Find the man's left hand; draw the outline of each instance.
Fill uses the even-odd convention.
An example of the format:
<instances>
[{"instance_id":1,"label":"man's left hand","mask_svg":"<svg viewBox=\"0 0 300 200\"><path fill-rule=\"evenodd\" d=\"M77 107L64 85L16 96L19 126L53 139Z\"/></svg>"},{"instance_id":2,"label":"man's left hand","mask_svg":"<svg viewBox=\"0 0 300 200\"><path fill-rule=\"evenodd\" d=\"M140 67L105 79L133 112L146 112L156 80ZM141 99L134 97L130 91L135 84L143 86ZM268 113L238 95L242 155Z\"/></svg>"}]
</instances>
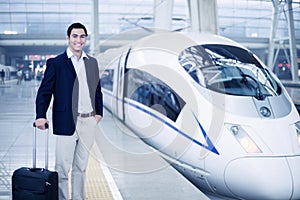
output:
<instances>
[{"instance_id":1,"label":"man's left hand","mask_svg":"<svg viewBox=\"0 0 300 200\"><path fill-rule=\"evenodd\" d=\"M96 123L98 124L102 118L102 116L100 115L95 115Z\"/></svg>"}]
</instances>

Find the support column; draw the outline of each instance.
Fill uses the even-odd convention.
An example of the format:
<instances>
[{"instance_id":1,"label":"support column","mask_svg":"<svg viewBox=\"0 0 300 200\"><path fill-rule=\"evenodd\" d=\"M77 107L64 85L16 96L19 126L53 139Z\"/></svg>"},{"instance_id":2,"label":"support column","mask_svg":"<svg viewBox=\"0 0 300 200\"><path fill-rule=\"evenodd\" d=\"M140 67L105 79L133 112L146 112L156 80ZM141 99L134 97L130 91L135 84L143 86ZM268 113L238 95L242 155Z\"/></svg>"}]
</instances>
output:
<instances>
[{"instance_id":1,"label":"support column","mask_svg":"<svg viewBox=\"0 0 300 200\"><path fill-rule=\"evenodd\" d=\"M154 28L157 29L171 30L172 26L172 15L174 3L174 0L155 0L154 3Z\"/></svg>"},{"instance_id":2,"label":"support column","mask_svg":"<svg viewBox=\"0 0 300 200\"><path fill-rule=\"evenodd\" d=\"M92 32L90 42L90 53L93 57L94 56L98 55L100 50L99 49L99 3L98 1L100 0L93 0L92 3L92 9L91 22L92 20L91 26Z\"/></svg>"},{"instance_id":3,"label":"support column","mask_svg":"<svg viewBox=\"0 0 300 200\"><path fill-rule=\"evenodd\" d=\"M6 55L5 57L6 52L4 48L0 47L0 66L1 64L5 65L6 63L6 58L5 60Z\"/></svg>"},{"instance_id":4,"label":"support column","mask_svg":"<svg viewBox=\"0 0 300 200\"><path fill-rule=\"evenodd\" d=\"M295 36L294 23L292 5L292 0L287 0L284 2L280 0L272 0L273 6L273 16L272 21L271 32L269 40L269 49L268 60L267 65L273 70L276 61L278 57L279 52L282 48L287 61L291 67L291 72L293 81L297 81L299 80L298 76L298 72L297 53ZM281 13L284 13L287 21L288 31L288 37L282 37L276 38L276 30L277 32L279 18ZM288 47L286 47L286 43L288 43ZM286 50L289 49L289 52Z\"/></svg>"},{"instance_id":5,"label":"support column","mask_svg":"<svg viewBox=\"0 0 300 200\"><path fill-rule=\"evenodd\" d=\"M188 4L190 17L191 21L191 28L192 32L200 32L207 33L218 34L217 12L217 4L216 0L188 0Z\"/></svg>"},{"instance_id":6,"label":"support column","mask_svg":"<svg viewBox=\"0 0 300 200\"><path fill-rule=\"evenodd\" d=\"M287 0L287 18L289 37L289 41L290 55L291 69L293 81L299 81L298 72L297 54L296 43L295 35L294 22L292 6L292 0Z\"/></svg>"},{"instance_id":7,"label":"support column","mask_svg":"<svg viewBox=\"0 0 300 200\"><path fill-rule=\"evenodd\" d=\"M278 0L274 0L272 1L273 5L273 10L272 23L270 31L269 46L268 58L267 65L269 68L273 70L275 62L275 60L277 57L277 55L275 59L275 44L276 30L278 26L279 10L280 3Z\"/></svg>"}]
</instances>

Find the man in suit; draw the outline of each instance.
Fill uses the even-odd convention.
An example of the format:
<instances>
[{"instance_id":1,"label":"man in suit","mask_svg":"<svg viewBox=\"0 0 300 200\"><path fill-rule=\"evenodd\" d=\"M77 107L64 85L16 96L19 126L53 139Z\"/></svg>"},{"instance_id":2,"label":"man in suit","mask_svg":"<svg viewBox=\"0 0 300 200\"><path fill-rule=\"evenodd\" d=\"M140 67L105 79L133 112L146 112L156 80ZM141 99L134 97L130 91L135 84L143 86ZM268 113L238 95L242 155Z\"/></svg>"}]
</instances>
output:
<instances>
[{"instance_id":1,"label":"man in suit","mask_svg":"<svg viewBox=\"0 0 300 200\"><path fill-rule=\"evenodd\" d=\"M41 129L45 129L45 124L47 123L46 114L53 95L53 108L52 112L53 134L57 135L56 148L56 158L55 169L59 175L59 200L68 200L68 174L70 169L72 169L71 177L72 193L71 200L85 200L85 194L84 188L85 180L85 172L87 165L89 156L89 152L94 142L94 138L98 123L101 119L103 115L103 103L99 75L98 63L95 58L91 57L84 52L83 48L86 43L87 33L85 26L79 23L74 23L69 26L67 33L68 47L65 52L47 61L47 67L36 97L36 126Z\"/></svg>"}]
</instances>

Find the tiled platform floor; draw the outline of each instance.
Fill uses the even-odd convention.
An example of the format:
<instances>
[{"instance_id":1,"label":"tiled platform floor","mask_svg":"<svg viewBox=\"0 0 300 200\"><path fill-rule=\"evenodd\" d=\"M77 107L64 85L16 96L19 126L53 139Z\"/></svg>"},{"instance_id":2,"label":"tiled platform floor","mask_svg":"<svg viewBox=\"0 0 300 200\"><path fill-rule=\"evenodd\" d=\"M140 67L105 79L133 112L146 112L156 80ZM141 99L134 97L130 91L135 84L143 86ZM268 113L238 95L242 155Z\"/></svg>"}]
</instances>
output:
<instances>
[{"instance_id":1,"label":"tiled platform floor","mask_svg":"<svg viewBox=\"0 0 300 200\"><path fill-rule=\"evenodd\" d=\"M194 200L202 200L207 199L205 195L184 178L149 147L123 126L117 123L110 113L105 111L103 120L99 124L100 131L96 139L87 170L87 182L86 187L87 199L104 200L112 199L141 200L163 199L181 200L185 199ZM7 200L11 199L11 176L14 170L23 166L32 166L32 135L33 129L32 124L35 117L35 96L40 82L34 81L25 81L20 85L16 85L16 80L6 81L6 85L0 85L0 200ZM38 159L37 166L43 167L44 163L44 134L37 134L38 150ZM51 133L49 140L49 169L54 170L54 160L55 138Z\"/></svg>"}]
</instances>

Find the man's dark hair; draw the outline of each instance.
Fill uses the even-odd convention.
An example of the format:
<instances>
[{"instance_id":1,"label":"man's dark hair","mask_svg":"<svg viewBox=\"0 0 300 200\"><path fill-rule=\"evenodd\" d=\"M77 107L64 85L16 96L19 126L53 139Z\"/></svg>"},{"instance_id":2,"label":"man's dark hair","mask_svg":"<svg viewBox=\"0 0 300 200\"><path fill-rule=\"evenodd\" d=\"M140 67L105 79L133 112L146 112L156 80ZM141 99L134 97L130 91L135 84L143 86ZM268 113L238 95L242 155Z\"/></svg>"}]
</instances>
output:
<instances>
[{"instance_id":1,"label":"man's dark hair","mask_svg":"<svg viewBox=\"0 0 300 200\"><path fill-rule=\"evenodd\" d=\"M70 25L67 30L67 35L69 38L72 30L73 29L83 29L86 35L87 36L88 36L87 31L87 30L83 24L79 23L74 23Z\"/></svg>"}]
</instances>

